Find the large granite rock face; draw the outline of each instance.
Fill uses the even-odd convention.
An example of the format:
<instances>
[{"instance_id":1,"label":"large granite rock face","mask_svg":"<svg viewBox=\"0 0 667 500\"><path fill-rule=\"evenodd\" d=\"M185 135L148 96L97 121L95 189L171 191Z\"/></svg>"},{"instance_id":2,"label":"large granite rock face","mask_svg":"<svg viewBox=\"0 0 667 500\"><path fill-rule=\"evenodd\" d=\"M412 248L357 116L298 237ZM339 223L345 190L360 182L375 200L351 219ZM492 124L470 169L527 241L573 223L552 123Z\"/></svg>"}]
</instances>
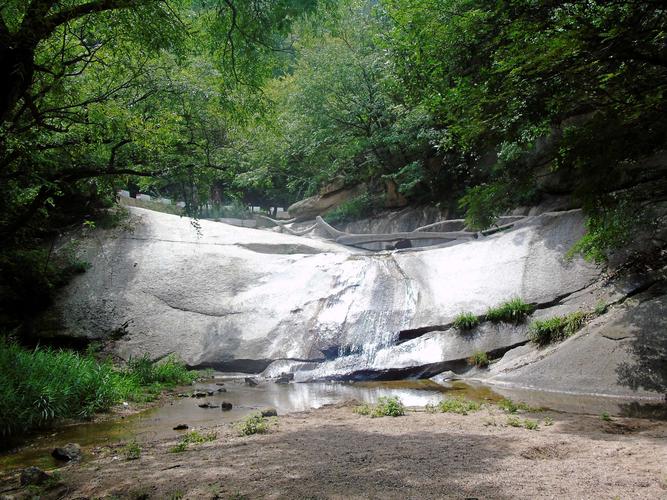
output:
<instances>
[{"instance_id":1,"label":"large granite rock face","mask_svg":"<svg viewBox=\"0 0 667 500\"><path fill-rule=\"evenodd\" d=\"M133 208L134 229L95 233L84 242L92 269L74 280L42 323L50 332L90 338L121 337L115 343L116 352L124 358L146 352L154 359L175 352L191 366L209 366L224 370L263 371L299 371L297 379L385 376L394 373L433 373L445 366L452 366L477 350L501 352L526 341L526 329L487 326L466 336L450 327L455 315L464 310L483 315L487 308L515 296L537 304L549 304L588 286L599 278L599 269L579 259L567 261L562 256L582 234L582 214L577 211L550 213L517 224L513 230L453 246L415 251L365 253L323 241L202 221L199 231L185 218Z\"/></svg>"}]
</instances>

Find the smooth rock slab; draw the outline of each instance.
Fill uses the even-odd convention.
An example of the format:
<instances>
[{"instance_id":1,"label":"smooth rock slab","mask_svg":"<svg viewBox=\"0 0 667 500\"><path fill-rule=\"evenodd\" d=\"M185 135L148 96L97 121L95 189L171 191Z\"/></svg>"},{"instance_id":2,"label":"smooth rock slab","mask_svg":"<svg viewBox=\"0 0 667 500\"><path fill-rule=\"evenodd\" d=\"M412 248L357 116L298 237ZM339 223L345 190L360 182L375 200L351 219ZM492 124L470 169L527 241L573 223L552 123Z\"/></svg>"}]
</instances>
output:
<instances>
[{"instance_id":1,"label":"smooth rock slab","mask_svg":"<svg viewBox=\"0 0 667 500\"><path fill-rule=\"evenodd\" d=\"M72 281L41 324L54 333L91 338L106 337L123 325L127 334L115 343L116 352L123 358L147 353L154 359L174 352L190 366L259 373L277 359L317 363L332 355L347 354L361 373L408 367L415 363L442 363L458 355L447 350L460 344L439 333L395 347L400 331L426 328L430 332L450 323L461 310L483 315L487 308L517 295L528 302L543 303L584 288L599 277L599 269L577 258L567 262L562 255L583 235L583 217L579 211L548 213L518 224L514 230L445 248L368 254L328 242L265 231L242 228L201 220L199 232L186 218L131 207L135 230L98 231L84 242L92 269ZM477 339L480 349L495 350L515 345L523 331L496 338ZM337 373L336 358L327 373L333 377L350 372L347 362Z\"/></svg>"}]
</instances>

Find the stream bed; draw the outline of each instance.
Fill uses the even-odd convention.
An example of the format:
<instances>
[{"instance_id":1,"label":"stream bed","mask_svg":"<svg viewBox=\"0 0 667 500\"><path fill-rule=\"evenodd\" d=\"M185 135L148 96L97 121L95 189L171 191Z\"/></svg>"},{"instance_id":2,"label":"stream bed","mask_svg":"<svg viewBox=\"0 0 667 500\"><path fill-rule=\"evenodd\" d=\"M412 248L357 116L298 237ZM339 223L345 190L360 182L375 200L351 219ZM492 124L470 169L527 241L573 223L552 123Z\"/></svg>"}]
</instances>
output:
<instances>
[{"instance_id":1,"label":"stream bed","mask_svg":"<svg viewBox=\"0 0 667 500\"><path fill-rule=\"evenodd\" d=\"M607 413L619 416L667 419L667 408L666 404L641 402L607 397L574 395L507 388L460 381L438 383L428 380L379 381L346 383L340 382L298 383L280 384L263 380L256 386L246 385L243 376L218 375L214 379L175 390L177 394L222 387L227 391L203 398L179 397L169 398L165 404L145 410L130 416L63 426L31 436L22 447L0 454L0 472L34 465L48 469L60 465L50 455L51 449L72 442L79 443L84 449L97 446L113 445L135 439L139 443L161 438L177 437L181 431L172 430L176 425L187 424L190 430L222 424L231 424L262 408L275 408L279 415L313 409L350 400L374 404L381 396L398 396L407 407L422 407L429 403L436 403L445 397L462 397L480 402L492 402L507 398L537 407L568 413L595 414ZM222 412L220 408L200 408L199 404L206 402L218 407L223 401L232 403L232 410Z\"/></svg>"}]
</instances>

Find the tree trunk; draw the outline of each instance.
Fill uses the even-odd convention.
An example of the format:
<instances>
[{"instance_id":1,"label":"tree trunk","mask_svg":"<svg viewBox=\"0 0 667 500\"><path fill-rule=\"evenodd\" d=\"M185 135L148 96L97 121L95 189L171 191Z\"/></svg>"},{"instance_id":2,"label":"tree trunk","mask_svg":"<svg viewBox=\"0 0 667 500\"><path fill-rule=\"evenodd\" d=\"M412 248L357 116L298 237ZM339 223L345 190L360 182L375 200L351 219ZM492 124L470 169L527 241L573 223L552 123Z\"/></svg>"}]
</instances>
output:
<instances>
[{"instance_id":1,"label":"tree trunk","mask_svg":"<svg viewBox=\"0 0 667 500\"><path fill-rule=\"evenodd\" d=\"M0 124L5 122L11 117L11 113L18 102L23 96L31 84L34 71L34 50L30 48L15 46L4 41L0 41L0 74L3 75L0 79Z\"/></svg>"}]
</instances>

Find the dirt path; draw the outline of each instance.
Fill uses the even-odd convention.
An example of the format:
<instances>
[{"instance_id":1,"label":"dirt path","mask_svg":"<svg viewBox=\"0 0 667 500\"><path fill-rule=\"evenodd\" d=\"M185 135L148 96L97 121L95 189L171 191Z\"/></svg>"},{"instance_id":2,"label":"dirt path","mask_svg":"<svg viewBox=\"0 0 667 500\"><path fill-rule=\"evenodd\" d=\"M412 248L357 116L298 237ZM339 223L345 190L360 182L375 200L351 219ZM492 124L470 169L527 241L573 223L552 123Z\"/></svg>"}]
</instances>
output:
<instances>
[{"instance_id":1,"label":"dirt path","mask_svg":"<svg viewBox=\"0 0 667 500\"><path fill-rule=\"evenodd\" d=\"M599 417L541 413L517 416L541 421L538 431L507 426L507 415L495 407L468 415L410 412L404 417L371 418L355 414L349 404L279 417L268 434L241 437L228 425L204 430L218 432L215 441L191 446L181 454L168 452L179 441L176 430L173 438L144 445L139 460L124 460L121 446L88 451L96 454L93 459L61 469L61 485L42 491L42 498L94 498L103 497L142 498L364 498L392 499L415 498L542 498L667 499L667 422L626 419L604 422ZM543 425L546 417L553 419L553 425ZM21 492L3 490L14 495Z\"/></svg>"}]
</instances>

